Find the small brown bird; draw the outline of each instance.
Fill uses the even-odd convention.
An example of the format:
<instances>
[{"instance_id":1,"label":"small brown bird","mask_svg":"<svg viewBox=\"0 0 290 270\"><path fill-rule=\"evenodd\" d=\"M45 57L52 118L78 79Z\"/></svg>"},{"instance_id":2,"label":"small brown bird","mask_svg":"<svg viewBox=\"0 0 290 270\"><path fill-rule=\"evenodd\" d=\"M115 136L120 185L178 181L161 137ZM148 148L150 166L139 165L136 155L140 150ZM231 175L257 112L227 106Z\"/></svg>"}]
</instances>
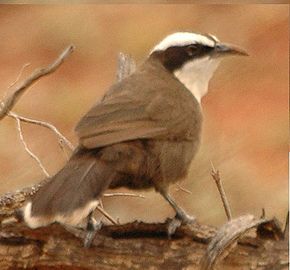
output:
<instances>
[{"instance_id":1,"label":"small brown bird","mask_svg":"<svg viewBox=\"0 0 290 270\"><path fill-rule=\"evenodd\" d=\"M153 48L145 62L132 74L119 83L114 84L97 104L92 107L76 126L76 133L79 139L79 145L66 165L39 190L31 201L27 203L23 210L23 217L26 223L32 228L43 226L56 222L75 226L88 216L89 222L92 213L98 204L98 200L107 188L125 187L140 190L147 189L152 187L162 195L176 211L176 217L187 224L193 220L183 209L178 206L168 193L168 186L186 177L191 162L199 147L202 123L201 98L207 93L209 81L224 56L233 55L247 55L245 51L231 45L223 44L215 36L183 32L179 32L168 36Z\"/></svg>"}]
</instances>

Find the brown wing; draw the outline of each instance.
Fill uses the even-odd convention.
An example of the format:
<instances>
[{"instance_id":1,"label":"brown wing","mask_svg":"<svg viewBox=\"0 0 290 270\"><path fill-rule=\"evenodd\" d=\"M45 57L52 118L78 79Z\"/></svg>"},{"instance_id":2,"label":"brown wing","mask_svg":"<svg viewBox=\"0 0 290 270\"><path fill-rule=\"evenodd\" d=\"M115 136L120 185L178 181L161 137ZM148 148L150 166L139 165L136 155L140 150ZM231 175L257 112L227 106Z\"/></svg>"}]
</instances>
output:
<instances>
[{"instance_id":1,"label":"brown wing","mask_svg":"<svg viewBox=\"0 0 290 270\"><path fill-rule=\"evenodd\" d=\"M111 97L103 100L92 108L81 120L76 127L76 132L82 145L87 148L95 148L104 146L119 142L143 138L152 138L158 136L165 136L168 132L166 127L162 121L158 121L152 117L150 108L155 101L146 98L134 99L130 98L124 92L124 94Z\"/></svg>"}]
</instances>

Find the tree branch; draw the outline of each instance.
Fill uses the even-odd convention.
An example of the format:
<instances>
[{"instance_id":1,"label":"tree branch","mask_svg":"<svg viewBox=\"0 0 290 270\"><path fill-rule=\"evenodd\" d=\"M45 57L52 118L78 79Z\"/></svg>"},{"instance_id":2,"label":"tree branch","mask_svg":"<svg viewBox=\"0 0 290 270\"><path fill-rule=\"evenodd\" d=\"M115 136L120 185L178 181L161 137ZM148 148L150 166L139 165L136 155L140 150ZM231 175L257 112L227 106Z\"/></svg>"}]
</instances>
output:
<instances>
[{"instance_id":1,"label":"tree branch","mask_svg":"<svg viewBox=\"0 0 290 270\"><path fill-rule=\"evenodd\" d=\"M120 52L118 56L118 62L117 73L116 78L117 76L117 82L119 82L121 81L135 71L136 67L136 64L132 57L131 57L128 55L121 52Z\"/></svg>"},{"instance_id":2,"label":"tree branch","mask_svg":"<svg viewBox=\"0 0 290 270\"><path fill-rule=\"evenodd\" d=\"M25 92L30 86L42 77L48 75L56 70L73 51L75 46L71 45L69 47L64 50L61 54L53 63L48 66L44 68L37 69L25 80L17 87L16 88L12 94L5 98L4 99L0 104L0 120L4 118L7 114L15 105L19 99Z\"/></svg>"},{"instance_id":3,"label":"tree branch","mask_svg":"<svg viewBox=\"0 0 290 270\"><path fill-rule=\"evenodd\" d=\"M22 74L26 67L29 67L27 66L31 65L31 63L27 63L23 65L18 75L14 81L10 84L8 88L10 88L16 84L19 80L22 75Z\"/></svg>"},{"instance_id":4,"label":"tree branch","mask_svg":"<svg viewBox=\"0 0 290 270\"><path fill-rule=\"evenodd\" d=\"M221 179L220 178L219 171L215 169L213 163L211 162L212 167L212 171L211 173L212 177L214 180L217 186L219 193L221 197L222 201L225 211L228 221L232 219L232 215L229 203L226 196L222 183Z\"/></svg>"},{"instance_id":5,"label":"tree branch","mask_svg":"<svg viewBox=\"0 0 290 270\"><path fill-rule=\"evenodd\" d=\"M22 130L21 126L21 122L18 117L17 119L16 117L17 127L17 128L19 132L20 139L24 147L26 152L35 160L47 178L48 177L50 176L49 174L38 157L29 149L24 139Z\"/></svg>"},{"instance_id":6,"label":"tree branch","mask_svg":"<svg viewBox=\"0 0 290 270\"><path fill-rule=\"evenodd\" d=\"M39 120L37 120L21 116L11 111L8 114L8 116L20 121L32 124L41 126L49 129L56 134L56 136L60 139L58 140L59 144L65 143L70 150L73 151L74 149L74 147L72 143L53 125L47 122Z\"/></svg>"},{"instance_id":7,"label":"tree branch","mask_svg":"<svg viewBox=\"0 0 290 270\"><path fill-rule=\"evenodd\" d=\"M176 269L199 270L202 257L205 253L209 242L218 234L216 228L196 223L190 226L180 226L170 240L167 235L167 228L169 221L164 223L150 224L136 222L120 225L105 226L98 232L89 249L83 248L83 239L86 233L81 230L74 230L73 234L57 224L42 228L32 230L21 224L6 224L2 226L0 234L0 270L17 269L46 269L55 270L68 269L72 270L117 269L127 270L136 269ZM281 240L265 239L253 236L245 236L238 239L238 243L225 260L219 261L216 265L216 269L227 270L239 270L250 269L264 270L268 269L275 270L287 269L288 261L288 248L287 241Z\"/></svg>"}]
</instances>

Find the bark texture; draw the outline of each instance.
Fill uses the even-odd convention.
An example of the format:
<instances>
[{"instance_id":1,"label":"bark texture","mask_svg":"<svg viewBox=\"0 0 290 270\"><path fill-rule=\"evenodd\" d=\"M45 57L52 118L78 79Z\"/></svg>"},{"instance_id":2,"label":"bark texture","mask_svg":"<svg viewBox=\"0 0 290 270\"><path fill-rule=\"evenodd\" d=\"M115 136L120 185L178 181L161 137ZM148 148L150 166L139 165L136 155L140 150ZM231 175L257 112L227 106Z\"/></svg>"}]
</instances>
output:
<instances>
[{"instance_id":1,"label":"bark texture","mask_svg":"<svg viewBox=\"0 0 290 270\"><path fill-rule=\"evenodd\" d=\"M149 224L137 222L114 226L104 226L95 237L92 247L87 249L83 247L84 231L73 229L70 232L61 226L56 224L43 228L33 230L28 228L23 223L7 223L3 222L1 226L0 241L0 269L25 269L42 270L71 269L75 270L86 269L201 269L201 261L211 259L204 257L210 242L219 233L216 228L196 223L190 226L181 226L170 240L167 236L167 223L157 224ZM203 269L258 269L271 270L288 269L288 242L284 240L278 229L269 220L258 225L258 234L248 235L242 237L238 236L238 245L231 243L231 248L227 247L221 252L222 254L215 263L209 267L204 264Z\"/></svg>"}]
</instances>

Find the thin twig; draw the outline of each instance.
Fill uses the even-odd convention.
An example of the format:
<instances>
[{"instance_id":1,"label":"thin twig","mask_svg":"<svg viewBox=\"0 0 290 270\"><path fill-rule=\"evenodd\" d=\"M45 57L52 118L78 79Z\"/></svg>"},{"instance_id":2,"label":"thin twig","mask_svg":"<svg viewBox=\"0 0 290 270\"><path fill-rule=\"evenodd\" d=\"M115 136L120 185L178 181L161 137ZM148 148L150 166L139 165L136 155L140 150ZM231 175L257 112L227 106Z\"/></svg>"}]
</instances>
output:
<instances>
[{"instance_id":1,"label":"thin twig","mask_svg":"<svg viewBox=\"0 0 290 270\"><path fill-rule=\"evenodd\" d=\"M0 102L0 120L5 117L6 114L12 109L19 99L32 84L42 77L48 75L56 70L63 62L73 51L75 46L71 45L70 46L66 48L54 62L46 67L37 69L15 89L13 93L4 99L4 101Z\"/></svg>"},{"instance_id":2,"label":"thin twig","mask_svg":"<svg viewBox=\"0 0 290 270\"><path fill-rule=\"evenodd\" d=\"M31 63L27 63L23 65L16 79L10 84L8 88L10 88L16 84L19 80L22 75L23 72L25 68L29 66L30 64L31 66Z\"/></svg>"},{"instance_id":3,"label":"thin twig","mask_svg":"<svg viewBox=\"0 0 290 270\"><path fill-rule=\"evenodd\" d=\"M189 190L184 188L185 187L180 186L180 184L177 184L177 186L176 190L178 191L182 191L186 193L191 195L193 193Z\"/></svg>"},{"instance_id":4,"label":"thin twig","mask_svg":"<svg viewBox=\"0 0 290 270\"><path fill-rule=\"evenodd\" d=\"M65 154L66 159L69 160L70 157L67 152L64 146L64 144L63 140L59 139L58 142L59 146L64 154Z\"/></svg>"},{"instance_id":5,"label":"thin twig","mask_svg":"<svg viewBox=\"0 0 290 270\"><path fill-rule=\"evenodd\" d=\"M103 195L105 197L110 197L121 196L134 197L143 198L143 199L146 197L140 194L124 193L108 193Z\"/></svg>"},{"instance_id":6,"label":"thin twig","mask_svg":"<svg viewBox=\"0 0 290 270\"><path fill-rule=\"evenodd\" d=\"M49 129L52 131L57 135L59 139L59 143L63 142L67 145L69 149L73 151L74 149L74 147L70 141L63 135L61 133L55 126L47 122L38 120L32 119L25 117L19 115L11 111L9 113L8 111L8 116L9 116L17 120L17 119L24 122L41 126Z\"/></svg>"},{"instance_id":7,"label":"thin twig","mask_svg":"<svg viewBox=\"0 0 290 270\"><path fill-rule=\"evenodd\" d=\"M99 204L102 209L104 209L104 207L102 199L99 199Z\"/></svg>"},{"instance_id":8,"label":"thin twig","mask_svg":"<svg viewBox=\"0 0 290 270\"><path fill-rule=\"evenodd\" d=\"M136 64L132 57L129 55L120 52L118 56L117 78L118 83L131 74L136 70Z\"/></svg>"},{"instance_id":9,"label":"thin twig","mask_svg":"<svg viewBox=\"0 0 290 270\"><path fill-rule=\"evenodd\" d=\"M109 220L113 223L112 224L116 225L119 223L111 216L99 205L96 207L97 210Z\"/></svg>"},{"instance_id":10,"label":"thin twig","mask_svg":"<svg viewBox=\"0 0 290 270\"><path fill-rule=\"evenodd\" d=\"M99 205L95 208L103 215L115 225L119 224L119 219L115 220L112 216L105 211L102 200L99 200ZM108 197L123 196L132 197L145 198L145 196L139 194L125 193L106 193L108 194L103 194L103 197Z\"/></svg>"},{"instance_id":11,"label":"thin twig","mask_svg":"<svg viewBox=\"0 0 290 270\"><path fill-rule=\"evenodd\" d=\"M212 170L211 174L216 184L221 197L224 208L227 216L228 220L231 220L232 218L231 210L223 187L222 182L220 178L219 171L215 169L213 164L211 161Z\"/></svg>"},{"instance_id":12,"label":"thin twig","mask_svg":"<svg viewBox=\"0 0 290 270\"><path fill-rule=\"evenodd\" d=\"M289 209L287 213L285 225L283 233L284 239L289 239Z\"/></svg>"},{"instance_id":13,"label":"thin twig","mask_svg":"<svg viewBox=\"0 0 290 270\"><path fill-rule=\"evenodd\" d=\"M96 208L98 211L114 224L119 224L119 218L116 220L105 211L102 200L100 199L99 201L100 203ZM106 193L108 194L103 194L103 197L108 197L123 196L132 197L145 198L145 196L139 194L125 193Z\"/></svg>"},{"instance_id":14,"label":"thin twig","mask_svg":"<svg viewBox=\"0 0 290 270\"><path fill-rule=\"evenodd\" d=\"M42 170L44 174L48 177L50 176L49 174L39 159L28 147L24 139L22 130L21 125L21 121L18 119L16 119L17 124L17 128L19 132L20 139L23 144L26 151L38 164L39 166Z\"/></svg>"},{"instance_id":15,"label":"thin twig","mask_svg":"<svg viewBox=\"0 0 290 270\"><path fill-rule=\"evenodd\" d=\"M267 216L266 215L265 208L262 208L262 213L260 218L263 219Z\"/></svg>"}]
</instances>

